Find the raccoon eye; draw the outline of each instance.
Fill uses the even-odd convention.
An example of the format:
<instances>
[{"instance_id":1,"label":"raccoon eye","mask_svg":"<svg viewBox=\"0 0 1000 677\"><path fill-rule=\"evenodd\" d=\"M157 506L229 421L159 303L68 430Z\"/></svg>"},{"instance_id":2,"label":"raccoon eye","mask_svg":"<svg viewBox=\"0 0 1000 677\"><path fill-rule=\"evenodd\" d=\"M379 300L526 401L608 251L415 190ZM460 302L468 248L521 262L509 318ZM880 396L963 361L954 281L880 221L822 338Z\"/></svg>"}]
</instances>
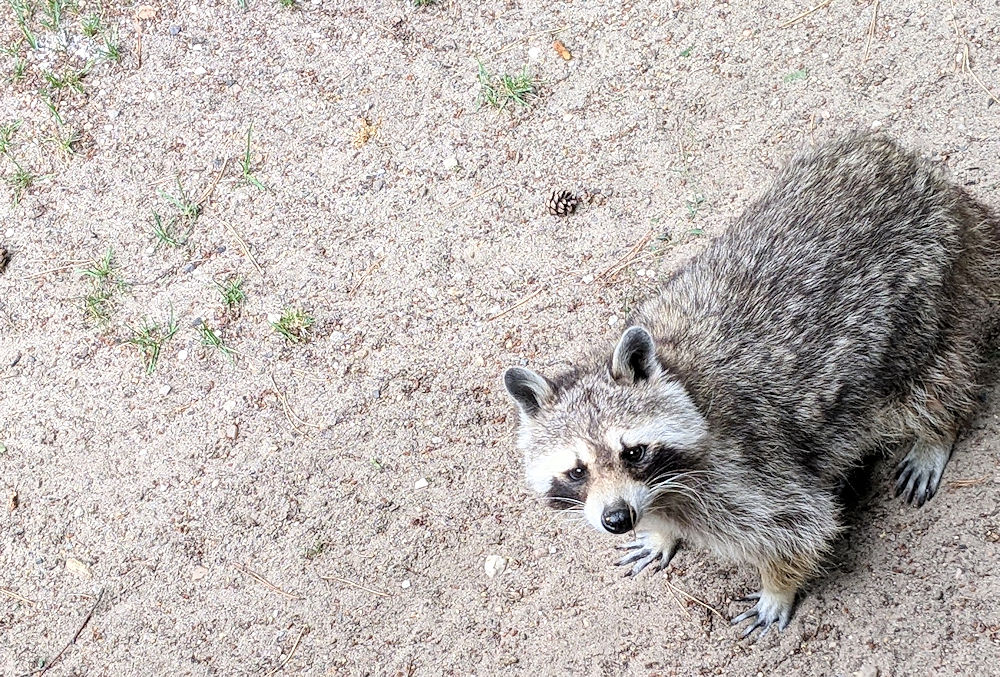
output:
<instances>
[{"instance_id":1,"label":"raccoon eye","mask_svg":"<svg viewBox=\"0 0 1000 677\"><path fill-rule=\"evenodd\" d=\"M648 450L648 446L643 444L632 446L625 446L622 451L621 458L627 463L632 464L636 464L642 461L646 455Z\"/></svg>"},{"instance_id":2,"label":"raccoon eye","mask_svg":"<svg viewBox=\"0 0 1000 677\"><path fill-rule=\"evenodd\" d=\"M567 475L571 481L577 482L581 481L585 478L587 474L587 469L583 466L576 466L568 471Z\"/></svg>"}]
</instances>

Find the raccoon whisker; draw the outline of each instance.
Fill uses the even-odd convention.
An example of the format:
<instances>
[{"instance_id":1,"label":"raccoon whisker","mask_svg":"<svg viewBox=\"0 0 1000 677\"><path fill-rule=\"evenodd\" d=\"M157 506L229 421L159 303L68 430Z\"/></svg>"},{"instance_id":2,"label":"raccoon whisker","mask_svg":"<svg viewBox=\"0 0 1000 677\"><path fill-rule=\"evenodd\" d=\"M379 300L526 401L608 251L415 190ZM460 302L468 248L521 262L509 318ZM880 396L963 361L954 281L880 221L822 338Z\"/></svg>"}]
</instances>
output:
<instances>
[{"instance_id":1,"label":"raccoon whisker","mask_svg":"<svg viewBox=\"0 0 1000 677\"><path fill-rule=\"evenodd\" d=\"M673 477L654 482L650 489L650 501L654 501L660 497L669 494L675 494L685 496L695 502L704 510L708 510L709 506L702 494L693 487L683 483L675 481Z\"/></svg>"}]
</instances>

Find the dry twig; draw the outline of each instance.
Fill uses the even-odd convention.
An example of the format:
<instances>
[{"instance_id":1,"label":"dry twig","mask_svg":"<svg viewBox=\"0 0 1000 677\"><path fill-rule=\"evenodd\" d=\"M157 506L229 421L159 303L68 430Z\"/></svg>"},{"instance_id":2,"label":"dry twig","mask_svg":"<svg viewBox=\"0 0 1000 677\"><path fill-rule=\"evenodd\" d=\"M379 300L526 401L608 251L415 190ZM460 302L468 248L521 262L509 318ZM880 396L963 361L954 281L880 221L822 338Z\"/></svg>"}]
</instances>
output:
<instances>
[{"instance_id":1,"label":"dry twig","mask_svg":"<svg viewBox=\"0 0 1000 677\"><path fill-rule=\"evenodd\" d=\"M363 273L358 281L348 292L348 296L353 296L361 286L368 278L372 272L380 266L386 257L383 256L378 259Z\"/></svg>"},{"instance_id":2,"label":"dry twig","mask_svg":"<svg viewBox=\"0 0 1000 677\"><path fill-rule=\"evenodd\" d=\"M383 592L369 588L349 580L330 574L332 575L320 575L321 579L328 581L332 580L381 597L391 597L388 593Z\"/></svg>"},{"instance_id":3,"label":"dry twig","mask_svg":"<svg viewBox=\"0 0 1000 677\"><path fill-rule=\"evenodd\" d=\"M812 8L779 25L778 28L780 29L788 27L802 20L817 11L826 7L831 4L832 0L824 0L824 1Z\"/></svg>"},{"instance_id":4,"label":"dry twig","mask_svg":"<svg viewBox=\"0 0 1000 677\"><path fill-rule=\"evenodd\" d=\"M545 290L544 286L505 309L489 318L487 321L491 322L504 316L521 306L527 303Z\"/></svg>"},{"instance_id":5,"label":"dry twig","mask_svg":"<svg viewBox=\"0 0 1000 677\"><path fill-rule=\"evenodd\" d=\"M957 489L978 486L985 483L989 479L988 475L976 478L965 478L952 480L947 483L949 489Z\"/></svg>"},{"instance_id":6,"label":"dry twig","mask_svg":"<svg viewBox=\"0 0 1000 677\"><path fill-rule=\"evenodd\" d=\"M94 604L84 618L82 622L73 636L52 660L46 663L44 667L29 674L43 675L54 665L58 662L70 646L74 644L95 613L96 609L103 599L104 590L103 587L100 591Z\"/></svg>"},{"instance_id":7,"label":"dry twig","mask_svg":"<svg viewBox=\"0 0 1000 677\"><path fill-rule=\"evenodd\" d=\"M296 415L290 406L287 400L287 396L281 391L272 372L269 376L274 388L275 393L279 400L282 404L286 418L295 430L301 434L306 434L300 427L311 427L317 429L321 429L320 425L308 422Z\"/></svg>"},{"instance_id":8,"label":"dry twig","mask_svg":"<svg viewBox=\"0 0 1000 677\"><path fill-rule=\"evenodd\" d=\"M31 606L36 605L36 602L26 598L8 589L4 588L0 588L0 594L4 595L15 600L22 602Z\"/></svg>"},{"instance_id":9,"label":"dry twig","mask_svg":"<svg viewBox=\"0 0 1000 677\"><path fill-rule=\"evenodd\" d=\"M223 163L222 167L209 187L196 202L196 203L200 209L211 195L224 173L228 165L228 158L226 158Z\"/></svg>"},{"instance_id":10,"label":"dry twig","mask_svg":"<svg viewBox=\"0 0 1000 677\"><path fill-rule=\"evenodd\" d=\"M267 677L272 677L280 672L291 659L293 656L302 638L308 631L308 626L303 626L287 657L273 670L269 673Z\"/></svg>"},{"instance_id":11,"label":"dry twig","mask_svg":"<svg viewBox=\"0 0 1000 677\"><path fill-rule=\"evenodd\" d=\"M878 15L880 0L874 0L873 5L873 13L871 22L869 27L864 56L864 61L868 61L872 41L875 33L876 25Z\"/></svg>"},{"instance_id":12,"label":"dry twig","mask_svg":"<svg viewBox=\"0 0 1000 677\"><path fill-rule=\"evenodd\" d=\"M525 35L511 43L494 53L495 56L502 54L512 49L522 42L538 36L549 35L555 35L569 29L569 26L563 26L563 27L539 31Z\"/></svg>"},{"instance_id":13,"label":"dry twig","mask_svg":"<svg viewBox=\"0 0 1000 677\"><path fill-rule=\"evenodd\" d=\"M91 263L89 260L84 260L80 261L76 261L67 263L58 267L35 273L25 277L29 280L36 279L52 273L59 272L73 268L76 266Z\"/></svg>"},{"instance_id":14,"label":"dry twig","mask_svg":"<svg viewBox=\"0 0 1000 677\"><path fill-rule=\"evenodd\" d=\"M486 189L480 191L466 198L460 200L452 204L448 207L449 211L454 211L456 208L495 190L502 185L498 183Z\"/></svg>"},{"instance_id":15,"label":"dry twig","mask_svg":"<svg viewBox=\"0 0 1000 677\"><path fill-rule=\"evenodd\" d=\"M692 601L718 616L721 619L728 622L728 619L720 612L710 605L671 583L668 579L666 582L669 587L688 599Z\"/></svg>"},{"instance_id":16,"label":"dry twig","mask_svg":"<svg viewBox=\"0 0 1000 677\"><path fill-rule=\"evenodd\" d=\"M595 277L594 281L600 280L613 277L631 262L632 260L647 243L651 239L653 232L650 231L622 257L616 261Z\"/></svg>"},{"instance_id":17,"label":"dry twig","mask_svg":"<svg viewBox=\"0 0 1000 677\"><path fill-rule=\"evenodd\" d=\"M1000 98L984 83L972 69L970 61L970 54L969 43L958 23L957 12L957 8L954 0L951 2L953 10L952 15L954 28L957 38L962 42L961 64L963 72L967 73L989 97L995 103L1000 104Z\"/></svg>"},{"instance_id":18,"label":"dry twig","mask_svg":"<svg viewBox=\"0 0 1000 677\"><path fill-rule=\"evenodd\" d=\"M289 599L298 601L305 598L295 594L287 592L272 583L259 574L240 564L233 564L233 568L255 580L274 592L283 596Z\"/></svg>"},{"instance_id":19,"label":"dry twig","mask_svg":"<svg viewBox=\"0 0 1000 677\"><path fill-rule=\"evenodd\" d=\"M246 255L257 270L262 278L264 275L264 271L252 252L247 243L233 227L227 223L224 223L225 228L230 232L240 245Z\"/></svg>"}]
</instances>

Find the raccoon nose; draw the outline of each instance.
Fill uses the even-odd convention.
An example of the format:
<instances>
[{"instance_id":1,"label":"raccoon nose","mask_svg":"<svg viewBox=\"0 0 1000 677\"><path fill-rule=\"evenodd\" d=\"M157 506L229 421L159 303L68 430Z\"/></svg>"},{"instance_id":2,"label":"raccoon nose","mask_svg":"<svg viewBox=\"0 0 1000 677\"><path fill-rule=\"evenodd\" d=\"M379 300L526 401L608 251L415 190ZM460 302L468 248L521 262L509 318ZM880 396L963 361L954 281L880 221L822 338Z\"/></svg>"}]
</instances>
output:
<instances>
[{"instance_id":1,"label":"raccoon nose","mask_svg":"<svg viewBox=\"0 0 1000 677\"><path fill-rule=\"evenodd\" d=\"M614 534L622 534L632 529L634 525L634 513L631 507L623 503L607 507L603 512L601 520L602 524L606 530Z\"/></svg>"}]
</instances>

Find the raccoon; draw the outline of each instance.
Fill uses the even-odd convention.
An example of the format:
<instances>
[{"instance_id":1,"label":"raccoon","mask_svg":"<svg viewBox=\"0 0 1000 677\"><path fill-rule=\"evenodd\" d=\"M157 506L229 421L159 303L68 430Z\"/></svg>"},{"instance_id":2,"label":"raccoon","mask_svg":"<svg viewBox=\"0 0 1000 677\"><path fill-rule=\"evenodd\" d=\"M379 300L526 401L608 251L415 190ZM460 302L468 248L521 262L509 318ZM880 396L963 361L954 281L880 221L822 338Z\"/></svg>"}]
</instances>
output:
<instances>
[{"instance_id":1,"label":"raccoon","mask_svg":"<svg viewBox=\"0 0 1000 677\"><path fill-rule=\"evenodd\" d=\"M519 366L505 371L504 384L519 413L517 445L525 455L527 483L555 507L580 511L595 529L613 534L634 533L621 564L629 575L666 569L684 542L758 568L761 590L743 600L754 604L732 622L747 623L742 636L788 625L803 585L819 573L842 526L842 483L871 453L899 447L906 451L895 472L895 494L918 508L935 495L957 438L978 406L1000 301L1000 223L994 215L926 162L885 136L854 134L797 156L779 173L772 186L701 253L672 273L654 296L641 304L612 352L598 351L567 372L549 379Z\"/></svg>"}]
</instances>

